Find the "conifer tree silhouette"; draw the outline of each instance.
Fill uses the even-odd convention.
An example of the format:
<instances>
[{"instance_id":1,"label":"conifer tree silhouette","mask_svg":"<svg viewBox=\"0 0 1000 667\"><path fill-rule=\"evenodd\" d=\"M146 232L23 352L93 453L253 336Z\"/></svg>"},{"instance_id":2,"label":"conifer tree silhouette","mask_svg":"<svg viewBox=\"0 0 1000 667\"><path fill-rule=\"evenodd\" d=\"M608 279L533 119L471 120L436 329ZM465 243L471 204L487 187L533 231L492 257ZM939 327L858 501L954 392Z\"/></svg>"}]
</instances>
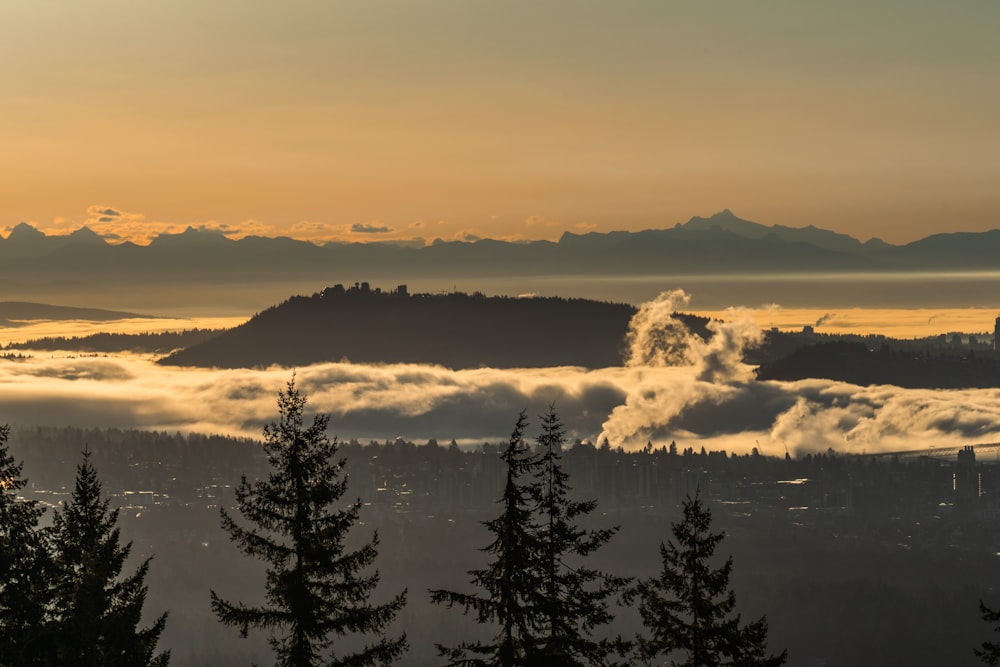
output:
<instances>
[{"instance_id":1,"label":"conifer tree silhouette","mask_svg":"<svg viewBox=\"0 0 1000 667\"><path fill-rule=\"evenodd\" d=\"M293 667L387 665L397 659L407 648L406 637L388 638L384 631L407 601L405 590L383 604L372 604L369 599L380 578L377 571L366 575L377 555L378 535L355 551L344 547L348 531L357 523L362 501L339 504L347 488L344 459L337 459L338 442L327 439L328 415L317 415L309 427L304 426L305 397L295 388L294 377L278 395L279 421L264 427L264 447L272 468L266 479L252 482L243 477L235 492L239 511L252 527L242 527L223 508L222 525L242 552L267 563L266 604L258 606L227 602L211 591L211 606L222 623L237 627L245 637L251 627L266 630L279 665ZM343 651L333 644L335 639L349 635L372 636L358 651Z\"/></svg>"},{"instance_id":2,"label":"conifer tree silhouette","mask_svg":"<svg viewBox=\"0 0 1000 667\"><path fill-rule=\"evenodd\" d=\"M740 615L734 615L735 595L728 585L733 563L731 556L718 568L713 567L711 561L724 533L711 533L711 511L704 507L697 493L683 503L683 521L672 525L673 540L661 544L662 570L659 576L639 584L640 615L651 636L638 638L639 657L648 662L660 656L671 657L671 665L690 667L738 666L743 667L776 667L785 663L787 656L785 651L776 656L767 654L767 625L765 617L744 626L740 626Z\"/></svg>"},{"instance_id":3,"label":"conifer tree silhouette","mask_svg":"<svg viewBox=\"0 0 1000 667\"><path fill-rule=\"evenodd\" d=\"M447 665L464 667L483 666L511 667L530 664L536 652L534 636L542 615L534 603L535 593L543 584L536 566L539 547L532 513L537 500L533 487L523 479L539 466L522 437L528 420L522 411L501 457L506 466L506 477L503 494L498 503L503 507L500 516L484 523L494 540L482 550L493 558L485 568L469 571L472 583L482 589L482 593L469 594L442 590L431 590L431 598L434 603L461 607L466 613L473 612L478 623L498 625L495 636L489 642L464 642L453 648L438 646L439 653L448 660Z\"/></svg>"},{"instance_id":4,"label":"conifer tree silhouette","mask_svg":"<svg viewBox=\"0 0 1000 667\"><path fill-rule=\"evenodd\" d=\"M144 582L151 558L144 560L132 575L120 576L133 544L120 545L120 531L117 527L118 509L111 510L94 467L90 462L90 451L84 450L82 463L78 464L74 489L68 503L54 514L51 544L54 571L52 637L56 663L84 667L165 667L169 660L169 652L156 653L156 646L168 614L162 614L147 628L139 628L147 590Z\"/></svg>"},{"instance_id":5,"label":"conifer tree silhouette","mask_svg":"<svg viewBox=\"0 0 1000 667\"><path fill-rule=\"evenodd\" d=\"M980 647L974 649L974 654L984 663L993 667L1000 665L1000 642L983 642ZM995 610L988 607L980 600L979 606L982 619L992 625L995 632L1000 632L1000 610Z\"/></svg>"},{"instance_id":6,"label":"conifer tree silhouette","mask_svg":"<svg viewBox=\"0 0 1000 667\"><path fill-rule=\"evenodd\" d=\"M10 428L6 425L0 425L0 665L48 665L47 651L50 646L45 634L45 621L48 596L48 557L42 537L38 529L38 522L44 510L34 502L17 498L17 494L28 482L21 477L22 466L9 455L7 444Z\"/></svg>"},{"instance_id":7,"label":"conifer tree silhouette","mask_svg":"<svg viewBox=\"0 0 1000 667\"><path fill-rule=\"evenodd\" d=\"M508 468L499 517L483 523L495 538L483 551L494 557L486 568L470 571L472 583L483 589L481 593L468 594L441 590L430 591L433 602L462 607L466 613L474 612L477 622L499 626L491 641L460 644L455 648L438 647L451 666L605 665L613 654L627 651L627 641L592 638L594 629L613 620L607 598L623 590L629 580L610 576L585 566L582 559L607 542L617 529L589 531L578 528L577 521L594 510L594 501L578 502L569 500L568 476L560 466L560 449L564 440L564 429L552 407L544 417L536 456L524 440L527 418L522 411L501 457Z\"/></svg>"},{"instance_id":8,"label":"conifer tree silhouette","mask_svg":"<svg viewBox=\"0 0 1000 667\"><path fill-rule=\"evenodd\" d=\"M565 440L565 429L551 405L548 412L542 416L542 430L537 440L539 463L535 475L540 553L543 585L538 592L538 606L543 613L544 623L540 651L545 663L551 665L597 665L614 664L613 655L627 652L629 645L620 638L613 640L592 637L595 629L612 621L614 617L609 608L609 597L623 594L631 580L618 577L587 567L585 558L604 545L614 536L618 528L587 530L581 528L578 523L596 509L596 501L571 501L568 475L561 467L561 450Z\"/></svg>"}]
</instances>

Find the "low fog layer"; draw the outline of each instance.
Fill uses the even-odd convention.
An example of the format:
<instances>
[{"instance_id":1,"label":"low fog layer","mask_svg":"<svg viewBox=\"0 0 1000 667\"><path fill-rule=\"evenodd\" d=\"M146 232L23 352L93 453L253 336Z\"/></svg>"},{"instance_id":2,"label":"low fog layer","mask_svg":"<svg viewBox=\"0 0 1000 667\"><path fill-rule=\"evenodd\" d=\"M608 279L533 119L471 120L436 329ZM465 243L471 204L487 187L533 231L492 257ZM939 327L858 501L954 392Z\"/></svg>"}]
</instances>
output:
<instances>
[{"instance_id":1,"label":"low fog layer","mask_svg":"<svg viewBox=\"0 0 1000 667\"><path fill-rule=\"evenodd\" d=\"M767 455L812 451L875 452L1000 441L1000 390L916 390L885 386L861 387L829 381L755 382L750 369L739 361L742 348L759 343L760 327L749 317L730 312L730 321L713 323L714 337L708 343L690 336L667 315L688 303L684 292L670 292L643 306L633 321L629 339L630 356L625 367L591 370L576 368L450 370L435 366L326 363L295 369L298 384L309 396L311 409L331 413L331 432L343 439L457 440L465 443L504 440L522 408L537 416L552 402L575 438L630 448L677 442L678 446L745 452L756 446ZM218 370L159 367L146 358L59 356L46 353L24 360L0 362L0 423L127 427L258 436L263 424L274 419L276 391L291 377L293 369Z\"/></svg>"}]
</instances>

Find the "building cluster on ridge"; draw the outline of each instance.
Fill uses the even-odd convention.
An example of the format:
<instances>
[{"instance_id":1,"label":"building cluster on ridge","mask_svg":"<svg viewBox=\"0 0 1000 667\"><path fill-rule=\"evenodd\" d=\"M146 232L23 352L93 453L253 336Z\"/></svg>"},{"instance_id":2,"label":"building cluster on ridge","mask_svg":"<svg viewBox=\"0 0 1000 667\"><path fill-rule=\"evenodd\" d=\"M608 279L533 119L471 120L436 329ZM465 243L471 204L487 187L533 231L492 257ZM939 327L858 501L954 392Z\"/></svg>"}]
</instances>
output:
<instances>
[{"instance_id":1,"label":"building cluster on ridge","mask_svg":"<svg viewBox=\"0 0 1000 667\"><path fill-rule=\"evenodd\" d=\"M343 284L338 283L330 287L325 288L320 294L324 298L347 296L353 296L386 295L402 297L405 298L409 296L407 284L398 285L395 289L388 292L383 292L381 288L377 287L373 289L368 282L355 282L353 286L345 288Z\"/></svg>"}]
</instances>

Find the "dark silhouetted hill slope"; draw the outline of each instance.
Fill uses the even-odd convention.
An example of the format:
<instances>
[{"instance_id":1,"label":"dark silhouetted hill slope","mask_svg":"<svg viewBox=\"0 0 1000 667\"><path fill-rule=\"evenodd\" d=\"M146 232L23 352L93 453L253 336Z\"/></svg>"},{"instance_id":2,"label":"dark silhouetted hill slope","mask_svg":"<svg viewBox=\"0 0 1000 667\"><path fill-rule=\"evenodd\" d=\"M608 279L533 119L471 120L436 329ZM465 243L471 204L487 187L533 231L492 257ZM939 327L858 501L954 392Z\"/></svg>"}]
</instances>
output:
<instances>
[{"instance_id":1,"label":"dark silhouetted hill slope","mask_svg":"<svg viewBox=\"0 0 1000 667\"><path fill-rule=\"evenodd\" d=\"M761 365L757 371L757 380L791 381L812 378L830 379L859 385L888 384L910 388L977 388L1000 387L1000 360L988 357L915 354L909 351L895 351L889 348L871 352L862 342L831 342L804 347L783 358Z\"/></svg>"},{"instance_id":2,"label":"dark silhouetted hill slope","mask_svg":"<svg viewBox=\"0 0 1000 667\"><path fill-rule=\"evenodd\" d=\"M161 363L171 365L218 367L296 366L327 361L348 361L365 363L436 363L450 368L575 366L600 367L620 365L626 332L635 309L629 305L577 299L490 297L460 293L410 295L357 290L337 291L331 288L311 297L297 296L255 315L251 320L214 338L166 357ZM694 327L704 332L705 319L689 317Z\"/></svg>"},{"instance_id":3,"label":"dark silhouetted hill slope","mask_svg":"<svg viewBox=\"0 0 1000 667\"><path fill-rule=\"evenodd\" d=\"M311 297L297 296L258 314L244 324L203 343L170 355L161 364L222 367L293 366L340 360L369 363L433 363L453 368L579 365L594 367L620 364L623 339L634 309L628 305L566 299L490 297L462 294L400 296L393 294L360 293L332 294L329 290Z\"/></svg>"}]
</instances>

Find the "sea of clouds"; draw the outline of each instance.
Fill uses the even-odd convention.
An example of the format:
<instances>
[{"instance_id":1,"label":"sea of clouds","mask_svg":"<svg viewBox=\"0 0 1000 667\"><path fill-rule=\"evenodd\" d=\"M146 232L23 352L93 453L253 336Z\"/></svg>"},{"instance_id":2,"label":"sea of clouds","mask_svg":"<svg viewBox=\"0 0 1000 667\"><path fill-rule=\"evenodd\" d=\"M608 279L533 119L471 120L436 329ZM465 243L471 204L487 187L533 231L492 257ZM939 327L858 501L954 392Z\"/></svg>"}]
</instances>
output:
<instances>
[{"instance_id":1,"label":"sea of clouds","mask_svg":"<svg viewBox=\"0 0 1000 667\"><path fill-rule=\"evenodd\" d=\"M293 377L308 397L310 409L331 415L331 433L343 439L455 440L464 443L504 440L522 409L534 418L553 403L573 438L631 448L676 442L678 446L744 452L756 447L766 454L798 454L810 451L875 452L952 446L1000 441L1000 390L919 390L885 386L862 387L831 381L755 382L751 368L740 362L743 348L760 343L760 326L734 310L726 322L712 321L713 337L706 342L691 334L669 315L686 307L688 296L675 290L641 306L629 331L627 360L622 367L589 370L575 367L452 370L431 365L324 363L293 369L286 368L221 370L160 367L149 358L126 355L96 357L43 352L22 360L0 360L0 423L24 426L40 424L135 428L259 437L263 425L276 418L276 394Z\"/></svg>"}]
</instances>

